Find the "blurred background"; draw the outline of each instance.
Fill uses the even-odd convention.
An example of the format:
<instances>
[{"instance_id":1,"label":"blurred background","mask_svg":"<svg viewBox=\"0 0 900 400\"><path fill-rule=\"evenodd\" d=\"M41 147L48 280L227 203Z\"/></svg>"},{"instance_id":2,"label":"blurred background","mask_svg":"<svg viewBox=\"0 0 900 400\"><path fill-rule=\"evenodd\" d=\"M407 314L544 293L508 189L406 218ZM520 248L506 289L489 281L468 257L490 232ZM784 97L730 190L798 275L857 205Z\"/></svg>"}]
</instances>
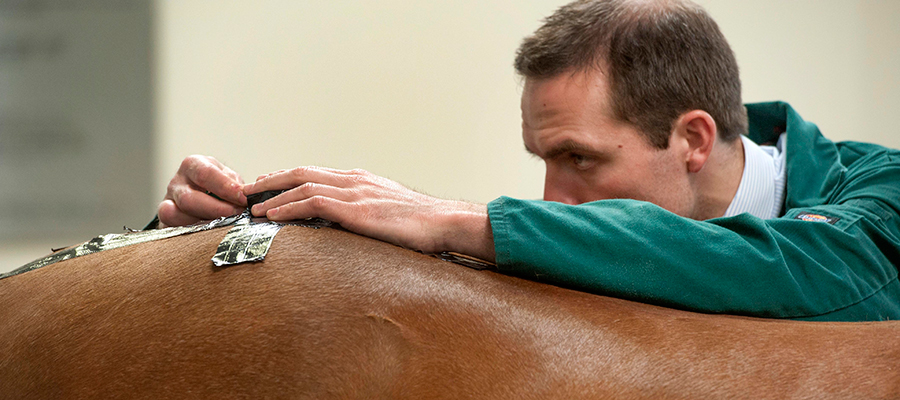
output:
<instances>
[{"instance_id":1,"label":"blurred background","mask_svg":"<svg viewBox=\"0 0 900 400\"><path fill-rule=\"evenodd\" d=\"M565 1L539 0L368 1L360 0L303 1L299 0L0 0L0 273L48 253L50 248L67 246L128 227L140 229L152 216L182 158L197 153L215 156L250 181L263 172L303 165L366 169L435 196L485 202L502 195L524 198L542 197L543 165L525 154L520 137L519 101L522 85L511 66L517 44ZM699 0L715 18L732 45L741 66L745 101L786 100L832 139L869 141L900 148L900 130L893 119L900 114L900 0Z\"/></svg>"}]
</instances>

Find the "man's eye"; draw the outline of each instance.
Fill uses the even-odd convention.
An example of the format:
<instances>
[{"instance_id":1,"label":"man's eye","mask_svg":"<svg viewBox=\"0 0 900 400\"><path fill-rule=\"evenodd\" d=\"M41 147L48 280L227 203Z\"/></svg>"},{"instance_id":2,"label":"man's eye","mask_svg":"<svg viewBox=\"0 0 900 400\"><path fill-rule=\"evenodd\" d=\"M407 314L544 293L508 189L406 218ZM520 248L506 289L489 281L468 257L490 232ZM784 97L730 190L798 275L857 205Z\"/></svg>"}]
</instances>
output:
<instances>
[{"instance_id":1,"label":"man's eye","mask_svg":"<svg viewBox=\"0 0 900 400\"><path fill-rule=\"evenodd\" d=\"M572 154L571 157L573 163L577 168L582 169L586 169L590 167L593 163L593 158L579 154Z\"/></svg>"}]
</instances>

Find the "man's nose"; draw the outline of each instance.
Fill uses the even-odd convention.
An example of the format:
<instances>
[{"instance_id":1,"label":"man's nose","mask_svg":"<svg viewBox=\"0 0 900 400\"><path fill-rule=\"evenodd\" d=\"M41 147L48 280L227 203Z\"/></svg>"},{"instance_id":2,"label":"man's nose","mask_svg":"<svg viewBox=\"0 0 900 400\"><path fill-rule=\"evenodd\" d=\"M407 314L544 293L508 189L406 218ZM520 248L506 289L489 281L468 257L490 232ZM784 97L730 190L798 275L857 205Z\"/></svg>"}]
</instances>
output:
<instances>
[{"instance_id":1,"label":"man's nose","mask_svg":"<svg viewBox=\"0 0 900 400\"><path fill-rule=\"evenodd\" d=\"M560 177L548 170L545 177L544 192L544 200L549 201L558 202L571 205L579 204L573 188L569 185Z\"/></svg>"}]
</instances>

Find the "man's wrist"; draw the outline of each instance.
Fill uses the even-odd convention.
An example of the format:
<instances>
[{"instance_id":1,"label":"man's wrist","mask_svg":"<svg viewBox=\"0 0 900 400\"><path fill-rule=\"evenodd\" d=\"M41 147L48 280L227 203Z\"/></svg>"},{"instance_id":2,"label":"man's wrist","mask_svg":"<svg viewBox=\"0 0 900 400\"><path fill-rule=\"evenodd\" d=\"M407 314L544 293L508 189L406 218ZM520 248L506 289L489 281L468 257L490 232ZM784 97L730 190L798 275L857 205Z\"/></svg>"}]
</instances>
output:
<instances>
[{"instance_id":1,"label":"man's wrist","mask_svg":"<svg viewBox=\"0 0 900 400\"><path fill-rule=\"evenodd\" d=\"M439 251L451 251L475 257L487 261L494 262L495 258L493 235L486 205L456 201L451 201L445 212L439 213L441 219L436 221L442 229L442 233L438 239L437 244Z\"/></svg>"}]
</instances>

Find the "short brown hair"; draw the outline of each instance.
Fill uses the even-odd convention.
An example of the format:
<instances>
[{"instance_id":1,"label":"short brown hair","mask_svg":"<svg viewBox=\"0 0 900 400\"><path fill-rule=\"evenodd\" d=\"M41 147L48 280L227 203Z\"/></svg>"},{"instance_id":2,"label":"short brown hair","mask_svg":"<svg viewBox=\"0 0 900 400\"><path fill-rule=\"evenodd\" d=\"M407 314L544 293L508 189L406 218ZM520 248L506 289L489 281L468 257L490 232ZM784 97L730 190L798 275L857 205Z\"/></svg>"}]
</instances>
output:
<instances>
[{"instance_id":1,"label":"short brown hair","mask_svg":"<svg viewBox=\"0 0 900 400\"><path fill-rule=\"evenodd\" d=\"M731 142L747 131L746 113L741 100L741 87L737 62L727 42L713 19L698 5L682 0L662 0L638 3L626 0L578 0L560 8L531 36L525 39L517 52L515 68L523 77L539 79L553 77L566 72L576 72L594 69L605 71L610 86L610 99L615 116L639 128L653 146L666 149L673 124L682 113L696 109L707 111L716 122L719 138Z\"/></svg>"}]
</instances>

